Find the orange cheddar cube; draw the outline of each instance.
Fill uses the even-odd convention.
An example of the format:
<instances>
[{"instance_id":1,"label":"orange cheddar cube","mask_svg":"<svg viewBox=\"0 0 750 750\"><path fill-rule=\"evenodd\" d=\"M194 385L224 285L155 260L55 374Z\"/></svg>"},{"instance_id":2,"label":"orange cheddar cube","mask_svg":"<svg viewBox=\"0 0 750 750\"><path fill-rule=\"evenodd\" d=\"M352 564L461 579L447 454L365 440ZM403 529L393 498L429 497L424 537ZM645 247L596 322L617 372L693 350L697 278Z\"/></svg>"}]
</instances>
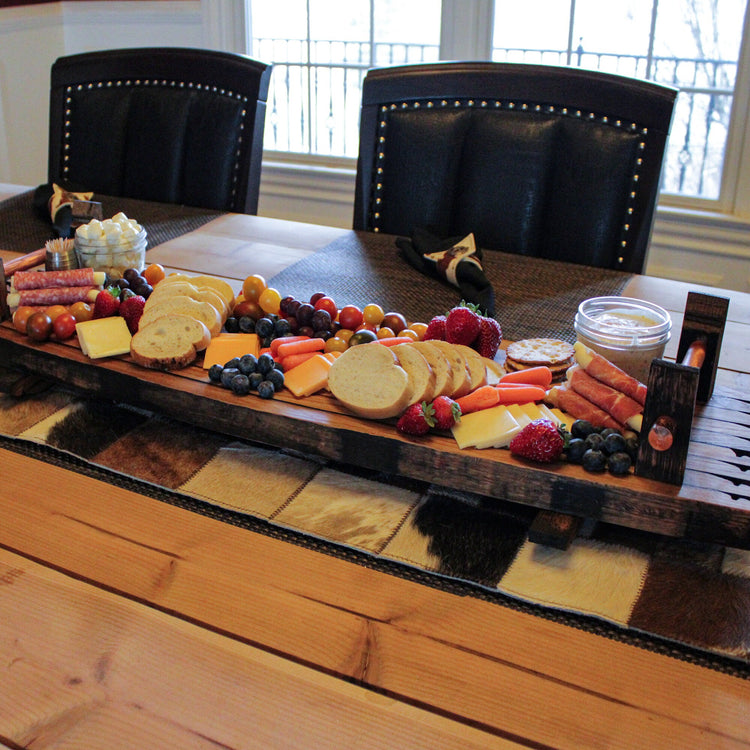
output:
<instances>
[{"instance_id":1,"label":"orange cheddar cube","mask_svg":"<svg viewBox=\"0 0 750 750\"><path fill-rule=\"evenodd\" d=\"M308 396L327 387L328 374L332 361L322 354L316 354L285 374L284 385L297 397Z\"/></svg>"},{"instance_id":2,"label":"orange cheddar cube","mask_svg":"<svg viewBox=\"0 0 750 750\"><path fill-rule=\"evenodd\" d=\"M240 357L246 354L252 354L257 357L260 351L260 340L257 334L249 333L222 333L212 338L205 352L203 364L203 369L208 369L214 364L223 365L234 357Z\"/></svg>"}]
</instances>

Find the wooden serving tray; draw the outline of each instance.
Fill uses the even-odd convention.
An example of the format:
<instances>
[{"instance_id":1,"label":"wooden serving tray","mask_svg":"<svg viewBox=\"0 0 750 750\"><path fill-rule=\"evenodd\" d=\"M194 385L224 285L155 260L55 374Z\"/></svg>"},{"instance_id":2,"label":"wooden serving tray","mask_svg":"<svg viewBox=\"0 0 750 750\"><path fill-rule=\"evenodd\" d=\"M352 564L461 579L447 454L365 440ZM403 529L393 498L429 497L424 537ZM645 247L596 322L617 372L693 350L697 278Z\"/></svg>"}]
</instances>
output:
<instances>
[{"instance_id":1,"label":"wooden serving tray","mask_svg":"<svg viewBox=\"0 0 750 750\"><path fill-rule=\"evenodd\" d=\"M546 467L519 460L504 449L459 449L451 435L432 434L414 439L398 434L393 423L364 420L346 412L328 393L297 399L286 390L267 401L253 395L241 397L208 381L207 372L199 365L168 373L147 370L136 365L126 356L94 361L83 355L76 341L36 343L17 332L8 321L0 324L0 354L5 363L75 386L100 397L151 408L174 418L207 429L277 447L289 448L351 464L579 517L672 536L750 549L750 485L742 475L750 463L747 458L737 460L736 449L747 448L747 440L731 436L726 419L742 419L741 430L750 427L747 404L716 393L707 407L696 412L686 475L681 487L632 475L620 477L587 473L579 466L560 463Z\"/></svg>"}]
</instances>

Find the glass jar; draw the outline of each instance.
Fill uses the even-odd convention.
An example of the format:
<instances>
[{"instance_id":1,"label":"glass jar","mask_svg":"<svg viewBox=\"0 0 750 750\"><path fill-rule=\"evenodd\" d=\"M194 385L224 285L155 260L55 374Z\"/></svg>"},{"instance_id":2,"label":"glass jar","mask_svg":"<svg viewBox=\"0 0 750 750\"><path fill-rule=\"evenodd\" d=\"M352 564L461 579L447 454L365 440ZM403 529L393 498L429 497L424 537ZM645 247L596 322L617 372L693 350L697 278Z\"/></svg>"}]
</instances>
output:
<instances>
[{"instance_id":1,"label":"glass jar","mask_svg":"<svg viewBox=\"0 0 750 750\"><path fill-rule=\"evenodd\" d=\"M103 221L94 220L78 228L75 235L75 247L79 265L107 273L110 280L116 280L122 277L123 272L129 268L144 269L147 243L147 232L141 225L121 214Z\"/></svg>"},{"instance_id":2,"label":"glass jar","mask_svg":"<svg viewBox=\"0 0 750 750\"><path fill-rule=\"evenodd\" d=\"M647 383L652 360L663 356L665 347L670 338L672 323L669 313L659 306L649 302L631 298L611 296L587 299L580 304L574 322L574 326L578 340L641 382Z\"/></svg>"}]
</instances>

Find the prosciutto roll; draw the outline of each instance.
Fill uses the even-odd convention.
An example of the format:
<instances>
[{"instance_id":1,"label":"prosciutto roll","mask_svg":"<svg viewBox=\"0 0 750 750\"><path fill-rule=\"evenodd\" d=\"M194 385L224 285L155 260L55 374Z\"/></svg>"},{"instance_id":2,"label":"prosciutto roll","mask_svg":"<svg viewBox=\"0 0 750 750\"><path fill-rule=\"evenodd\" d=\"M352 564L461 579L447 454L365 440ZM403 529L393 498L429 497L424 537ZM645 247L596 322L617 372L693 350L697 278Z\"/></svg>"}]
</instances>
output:
<instances>
[{"instance_id":1,"label":"prosciutto roll","mask_svg":"<svg viewBox=\"0 0 750 750\"><path fill-rule=\"evenodd\" d=\"M575 358L579 365L592 377L637 401L641 405L645 405L647 390L646 386L591 349L578 342L574 344Z\"/></svg>"},{"instance_id":2,"label":"prosciutto roll","mask_svg":"<svg viewBox=\"0 0 750 750\"><path fill-rule=\"evenodd\" d=\"M621 392L592 377L579 365L575 365L567 370L567 376L569 387L578 394L605 411L618 422L637 431L641 429L643 407L638 402Z\"/></svg>"},{"instance_id":3,"label":"prosciutto roll","mask_svg":"<svg viewBox=\"0 0 750 750\"><path fill-rule=\"evenodd\" d=\"M623 424L616 421L611 415L565 385L558 385L548 391L546 400L574 418L587 420L596 427L610 427L622 431L626 429Z\"/></svg>"},{"instance_id":4,"label":"prosciutto roll","mask_svg":"<svg viewBox=\"0 0 750 750\"><path fill-rule=\"evenodd\" d=\"M92 268L82 268L57 271L17 271L11 279L15 290L25 290L58 287L95 286L100 282Z\"/></svg>"}]
</instances>

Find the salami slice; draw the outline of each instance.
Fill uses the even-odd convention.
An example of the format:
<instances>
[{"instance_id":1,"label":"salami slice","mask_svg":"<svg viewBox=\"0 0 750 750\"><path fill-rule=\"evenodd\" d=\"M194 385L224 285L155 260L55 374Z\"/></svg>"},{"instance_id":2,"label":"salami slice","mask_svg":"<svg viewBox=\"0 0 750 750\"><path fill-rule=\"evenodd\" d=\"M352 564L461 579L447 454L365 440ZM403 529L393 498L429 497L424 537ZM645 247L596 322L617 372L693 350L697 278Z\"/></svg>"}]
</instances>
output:
<instances>
[{"instance_id":1,"label":"salami slice","mask_svg":"<svg viewBox=\"0 0 750 750\"><path fill-rule=\"evenodd\" d=\"M57 287L95 286L99 283L92 268L81 268L57 271L20 271L15 273L12 280L15 290L24 290Z\"/></svg>"},{"instance_id":2,"label":"salami slice","mask_svg":"<svg viewBox=\"0 0 750 750\"><path fill-rule=\"evenodd\" d=\"M79 301L90 302L89 294L97 290L95 286L74 286L72 287L59 287L21 290L17 292L13 301L17 303L11 306L32 306L39 305L48 306L61 304L68 305ZM8 298L9 305L11 305L11 294Z\"/></svg>"},{"instance_id":3,"label":"salami slice","mask_svg":"<svg viewBox=\"0 0 750 750\"><path fill-rule=\"evenodd\" d=\"M640 431L643 407L638 402L621 392L592 377L578 364L568 369L567 376L569 387L578 394L605 411L617 421L634 429Z\"/></svg>"},{"instance_id":4,"label":"salami slice","mask_svg":"<svg viewBox=\"0 0 750 750\"><path fill-rule=\"evenodd\" d=\"M574 345L576 361L590 376L637 401L641 405L645 405L647 390L647 386L625 372L605 358L579 342Z\"/></svg>"},{"instance_id":5,"label":"salami slice","mask_svg":"<svg viewBox=\"0 0 750 750\"><path fill-rule=\"evenodd\" d=\"M625 426L616 421L611 415L565 385L554 387L548 391L547 400L551 403L574 418L587 420L596 427L610 427L621 431L625 430Z\"/></svg>"}]
</instances>

